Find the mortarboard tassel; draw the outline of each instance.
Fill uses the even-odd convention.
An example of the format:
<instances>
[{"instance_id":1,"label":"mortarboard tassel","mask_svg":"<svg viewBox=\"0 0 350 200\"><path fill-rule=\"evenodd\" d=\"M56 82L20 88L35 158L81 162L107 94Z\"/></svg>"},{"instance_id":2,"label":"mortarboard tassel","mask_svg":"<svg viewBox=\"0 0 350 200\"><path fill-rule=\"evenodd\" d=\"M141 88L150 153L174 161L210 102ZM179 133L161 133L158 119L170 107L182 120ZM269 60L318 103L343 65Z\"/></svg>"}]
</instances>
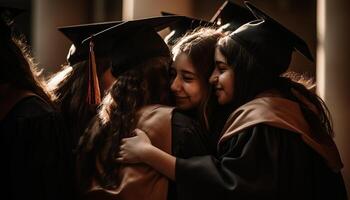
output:
<instances>
[{"instance_id":1,"label":"mortarboard tassel","mask_svg":"<svg viewBox=\"0 0 350 200\"><path fill-rule=\"evenodd\" d=\"M91 38L89 45L89 68L88 87L88 91L87 100L88 104L100 104L101 102L100 90L99 86L99 82L97 72L95 56L93 48L94 48L94 44Z\"/></svg>"}]
</instances>

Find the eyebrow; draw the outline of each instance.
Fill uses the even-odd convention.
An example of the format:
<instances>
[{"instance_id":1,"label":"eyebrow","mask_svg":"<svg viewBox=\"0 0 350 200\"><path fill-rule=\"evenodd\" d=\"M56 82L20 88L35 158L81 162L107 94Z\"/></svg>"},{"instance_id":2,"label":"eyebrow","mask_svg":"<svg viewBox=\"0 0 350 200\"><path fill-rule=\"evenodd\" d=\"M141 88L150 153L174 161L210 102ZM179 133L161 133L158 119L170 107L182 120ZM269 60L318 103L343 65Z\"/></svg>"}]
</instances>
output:
<instances>
[{"instance_id":1,"label":"eyebrow","mask_svg":"<svg viewBox=\"0 0 350 200\"><path fill-rule=\"evenodd\" d=\"M196 73L194 72L189 71L185 70L180 70L181 73L186 74L187 74L191 75L196 76Z\"/></svg>"},{"instance_id":2,"label":"eyebrow","mask_svg":"<svg viewBox=\"0 0 350 200\"><path fill-rule=\"evenodd\" d=\"M215 60L215 64L217 65L221 64L228 65L227 63L223 61Z\"/></svg>"}]
</instances>

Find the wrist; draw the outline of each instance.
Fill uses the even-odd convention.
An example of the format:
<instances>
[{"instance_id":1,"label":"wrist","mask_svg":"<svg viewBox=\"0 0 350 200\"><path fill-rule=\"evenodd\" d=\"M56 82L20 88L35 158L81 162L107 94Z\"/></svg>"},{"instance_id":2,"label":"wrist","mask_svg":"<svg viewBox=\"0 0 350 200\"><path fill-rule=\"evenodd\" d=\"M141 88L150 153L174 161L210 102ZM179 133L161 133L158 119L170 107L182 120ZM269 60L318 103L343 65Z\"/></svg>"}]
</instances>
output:
<instances>
[{"instance_id":1,"label":"wrist","mask_svg":"<svg viewBox=\"0 0 350 200\"><path fill-rule=\"evenodd\" d=\"M142 162L147 163L149 162L150 158L151 157L153 153L151 152L154 152L155 147L153 145L146 143L148 144L145 144L141 151L140 156L140 160L141 158Z\"/></svg>"},{"instance_id":2,"label":"wrist","mask_svg":"<svg viewBox=\"0 0 350 200\"><path fill-rule=\"evenodd\" d=\"M149 144L145 149L143 158L142 158L144 163L152 167L157 171L161 173L166 176L172 180L175 180L175 171L176 157L173 156L161 150L156 147Z\"/></svg>"}]
</instances>

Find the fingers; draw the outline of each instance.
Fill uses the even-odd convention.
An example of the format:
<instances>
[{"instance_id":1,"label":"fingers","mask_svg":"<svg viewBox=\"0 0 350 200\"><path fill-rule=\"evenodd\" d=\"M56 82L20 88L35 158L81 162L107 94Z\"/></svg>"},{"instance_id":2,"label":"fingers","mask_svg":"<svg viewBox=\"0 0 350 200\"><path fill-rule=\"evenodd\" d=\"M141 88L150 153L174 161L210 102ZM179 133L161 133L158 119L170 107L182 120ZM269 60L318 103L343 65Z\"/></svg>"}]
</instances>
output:
<instances>
[{"instance_id":1,"label":"fingers","mask_svg":"<svg viewBox=\"0 0 350 200\"><path fill-rule=\"evenodd\" d=\"M121 139L121 144L125 144L126 142L132 138L137 137L135 136L132 137L124 138Z\"/></svg>"},{"instance_id":2,"label":"fingers","mask_svg":"<svg viewBox=\"0 0 350 200\"><path fill-rule=\"evenodd\" d=\"M150 139L146 133L147 132L142 131L144 130L139 129L135 129L134 132L136 135L136 137L139 137L142 141L150 144L152 143Z\"/></svg>"},{"instance_id":3,"label":"fingers","mask_svg":"<svg viewBox=\"0 0 350 200\"><path fill-rule=\"evenodd\" d=\"M124 158L122 157L118 157L114 160L120 163L125 163Z\"/></svg>"},{"instance_id":4,"label":"fingers","mask_svg":"<svg viewBox=\"0 0 350 200\"><path fill-rule=\"evenodd\" d=\"M120 150L117 155L115 159L116 162L123 163L130 163L126 156L126 153L122 150Z\"/></svg>"},{"instance_id":5,"label":"fingers","mask_svg":"<svg viewBox=\"0 0 350 200\"><path fill-rule=\"evenodd\" d=\"M143 131L140 129L136 128L134 131L134 133L138 136L146 136L147 138L147 134Z\"/></svg>"},{"instance_id":6,"label":"fingers","mask_svg":"<svg viewBox=\"0 0 350 200\"><path fill-rule=\"evenodd\" d=\"M140 133L145 131L140 130L142 129L136 128L132 131L132 135L131 133L132 136L136 136Z\"/></svg>"}]
</instances>

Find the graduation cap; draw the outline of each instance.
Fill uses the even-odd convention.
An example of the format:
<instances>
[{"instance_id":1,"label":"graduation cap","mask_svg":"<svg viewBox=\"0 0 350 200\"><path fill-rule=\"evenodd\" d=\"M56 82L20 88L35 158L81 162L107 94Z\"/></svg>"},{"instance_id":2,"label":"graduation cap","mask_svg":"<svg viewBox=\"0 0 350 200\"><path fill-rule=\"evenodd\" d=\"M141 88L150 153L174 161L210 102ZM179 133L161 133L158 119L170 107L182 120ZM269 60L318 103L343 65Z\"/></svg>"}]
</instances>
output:
<instances>
[{"instance_id":1,"label":"graduation cap","mask_svg":"<svg viewBox=\"0 0 350 200\"><path fill-rule=\"evenodd\" d=\"M81 46L82 41L87 38L94 34L102 31L108 28L116 25L122 23L121 21L112 21L110 22L94 23L69 26L58 27L58 30L66 36L72 43L68 53L67 58L68 63L72 66L77 63L88 59L88 49Z\"/></svg>"},{"instance_id":2,"label":"graduation cap","mask_svg":"<svg viewBox=\"0 0 350 200\"><path fill-rule=\"evenodd\" d=\"M94 44L94 51L96 55L103 54L108 55L108 57L112 63L112 71L116 77L117 76L126 71L131 67L135 66L141 63L146 59L157 56L169 56L170 54L169 49L157 32L166 27L171 25L181 19L182 19L182 16L162 16L158 17L155 17L143 19L127 21L97 33L88 38L83 41L82 45L86 46L92 41Z\"/></svg>"},{"instance_id":3,"label":"graduation cap","mask_svg":"<svg viewBox=\"0 0 350 200\"><path fill-rule=\"evenodd\" d=\"M58 30L64 34L73 44L70 49L67 56L67 60L70 65L74 65L74 64L88 59L89 53L89 49L88 45L82 45L83 40L84 40L95 34L114 26L125 22L121 21L110 21L112 22L93 23L89 24L85 24L70 26L59 27ZM172 23L181 18L178 16L169 16L167 17L162 17L158 19L158 17L149 18L134 20L136 24L137 23L152 27L155 31L159 31L167 27ZM95 50L96 54L103 56L106 49L101 48L102 52Z\"/></svg>"},{"instance_id":4,"label":"graduation cap","mask_svg":"<svg viewBox=\"0 0 350 200\"><path fill-rule=\"evenodd\" d=\"M86 38L79 42L75 42L77 47L75 51L70 54L70 60L80 61L89 59L89 75L88 98L87 100L89 104L97 104L101 101L98 83L98 78L96 70L96 60L95 56L108 59L111 61L112 73L115 77L150 58L158 56L169 56L170 54L168 47L157 32L162 29L179 20L180 16L169 16L165 17L156 17L136 20L115 22L115 25L108 24L108 28L93 34L90 33L106 25L106 23L93 26L83 26L85 31L84 35L91 34ZM67 37L81 40L82 35L69 34ZM65 32L67 35L67 28Z\"/></svg>"},{"instance_id":5,"label":"graduation cap","mask_svg":"<svg viewBox=\"0 0 350 200\"><path fill-rule=\"evenodd\" d=\"M220 28L224 31L231 31L231 32L235 30L242 25L248 22L256 19L252 13L247 9L237 4L227 0L220 7L214 15L210 21L213 22L219 26L221 26Z\"/></svg>"},{"instance_id":6,"label":"graduation cap","mask_svg":"<svg viewBox=\"0 0 350 200\"><path fill-rule=\"evenodd\" d=\"M88 24L84 24L69 26L59 27L58 30L64 34L72 43L68 53L67 58L68 63L72 66L77 63L85 60L89 59L88 89L87 100L88 104L99 104L101 101L101 97L98 78L97 74L96 63L95 57L91 58L88 53L88 49L83 47L81 44L83 40L90 36L94 34L121 23L123 23L119 21L114 21L110 22L94 23ZM93 62L90 61L93 59Z\"/></svg>"},{"instance_id":7,"label":"graduation cap","mask_svg":"<svg viewBox=\"0 0 350 200\"><path fill-rule=\"evenodd\" d=\"M14 18L24 12L24 10L23 9L15 8L10 7L0 6L0 31L1 37L10 38L14 23Z\"/></svg>"},{"instance_id":8,"label":"graduation cap","mask_svg":"<svg viewBox=\"0 0 350 200\"><path fill-rule=\"evenodd\" d=\"M171 31L164 39L167 44L171 46L172 46L176 43L178 39L184 35L189 31L193 30L201 26L206 27L213 26L216 24L215 23L200 19L193 18L185 16L181 16L181 19L174 23L170 26L169 27ZM175 14L170 13L162 11L161 14L164 16L174 16Z\"/></svg>"},{"instance_id":9,"label":"graduation cap","mask_svg":"<svg viewBox=\"0 0 350 200\"><path fill-rule=\"evenodd\" d=\"M256 16L257 20L245 24L229 35L234 40L244 47L249 52L254 55L260 64L267 70L274 74L281 74L287 70L291 61L291 54L295 49L311 61L314 61L306 42L294 33L290 31L282 25L254 6L250 2L245 2L245 4L250 11Z\"/></svg>"},{"instance_id":10,"label":"graduation cap","mask_svg":"<svg viewBox=\"0 0 350 200\"><path fill-rule=\"evenodd\" d=\"M121 23L123 22L119 21L110 21L112 22L93 23L87 24L83 24L68 26L58 27L57 29L65 35L72 43L76 45L80 45L83 40L89 37L94 34L102 31L108 28Z\"/></svg>"}]
</instances>

